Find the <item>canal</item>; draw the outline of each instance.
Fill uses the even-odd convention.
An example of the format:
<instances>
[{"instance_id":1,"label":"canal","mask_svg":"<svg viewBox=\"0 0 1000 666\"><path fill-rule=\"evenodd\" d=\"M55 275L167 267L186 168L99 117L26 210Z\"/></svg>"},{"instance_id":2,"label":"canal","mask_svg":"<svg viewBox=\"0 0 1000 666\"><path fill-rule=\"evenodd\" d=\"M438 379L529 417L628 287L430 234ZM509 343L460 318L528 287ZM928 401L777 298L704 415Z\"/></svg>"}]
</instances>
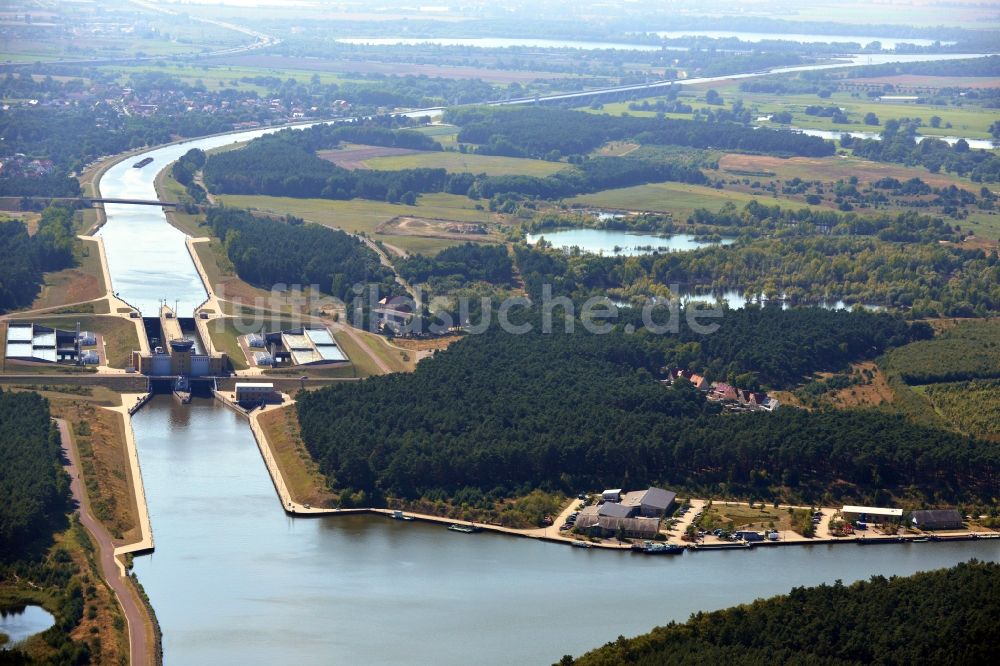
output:
<instances>
[{"instance_id":1,"label":"canal","mask_svg":"<svg viewBox=\"0 0 1000 666\"><path fill-rule=\"evenodd\" d=\"M551 663L566 653L578 653L623 635L632 635L699 610L715 609L789 591L790 587L933 569L973 558L998 560L1000 542L928 543L903 545L790 547L653 558L577 549L490 534L452 534L440 526L396 522L370 515L297 520L284 515L246 422L216 402L199 398L181 407L169 396L157 396L133 418L157 551L135 559L135 570L151 600L163 633L166 664L225 663L255 664L406 663L466 664ZM185 317L206 296L178 231L169 225L158 208L108 205L103 235L116 292L145 312L156 312L160 299L179 300L178 314ZM152 199L154 174L192 147L211 148L264 133L253 132L198 140L146 152L155 162L140 170L131 166L142 154L109 169L100 182L103 196Z\"/></svg>"}]
</instances>

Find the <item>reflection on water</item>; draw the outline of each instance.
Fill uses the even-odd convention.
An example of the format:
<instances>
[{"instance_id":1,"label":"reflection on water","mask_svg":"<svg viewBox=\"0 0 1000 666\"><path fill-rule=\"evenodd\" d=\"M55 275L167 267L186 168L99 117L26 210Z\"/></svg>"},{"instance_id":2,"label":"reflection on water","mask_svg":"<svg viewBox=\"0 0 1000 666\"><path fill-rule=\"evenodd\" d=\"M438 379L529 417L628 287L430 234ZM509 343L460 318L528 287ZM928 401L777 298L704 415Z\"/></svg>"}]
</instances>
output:
<instances>
[{"instance_id":1,"label":"reflection on water","mask_svg":"<svg viewBox=\"0 0 1000 666\"><path fill-rule=\"evenodd\" d=\"M943 567L973 557L997 560L997 542L921 544L863 548L854 546L765 549L749 552L687 554L672 558L646 558L625 553L600 553L491 534L465 535L447 532L443 527L364 516L292 520L281 509L249 430L241 418L212 401L196 399L183 408L168 396L157 397L134 417L157 551L135 560L135 568L152 601L163 630L166 664L219 663L261 664L400 663L469 664L552 663L565 653L577 653L623 635L636 634L699 610L714 609L787 591L794 586Z\"/></svg>"},{"instance_id":2,"label":"reflection on water","mask_svg":"<svg viewBox=\"0 0 1000 666\"><path fill-rule=\"evenodd\" d=\"M0 610L0 632L8 637L8 647L45 630L54 625L55 621L54 617L42 607L35 605L29 605L9 610Z\"/></svg>"}]
</instances>

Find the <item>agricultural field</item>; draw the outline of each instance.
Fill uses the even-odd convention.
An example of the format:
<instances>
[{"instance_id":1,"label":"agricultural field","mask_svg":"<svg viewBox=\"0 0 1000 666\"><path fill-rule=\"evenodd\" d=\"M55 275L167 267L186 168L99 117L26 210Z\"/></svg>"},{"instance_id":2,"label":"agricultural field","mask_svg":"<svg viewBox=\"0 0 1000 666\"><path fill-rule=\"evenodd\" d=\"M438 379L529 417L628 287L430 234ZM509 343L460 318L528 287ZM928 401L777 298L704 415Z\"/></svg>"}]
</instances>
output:
<instances>
[{"instance_id":1,"label":"agricultural field","mask_svg":"<svg viewBox=\"0 0 1000 666\"><path fill-rule=\"evenodd\" d=\"M325 71L317 71L292 67L286 68L247 67L233 65L157 62L156 63L137 65L113 65L98 67L99 70L115 74L121 83L127 81L131 75L153 72L177 78L190 85L194 85L200 81L209 89L238 88L245 90L253 90L261 94L266 93L268 88L239 79L259 77L277 77L284 81L290 79L300 83L309 83L317 76L321 84L339 84L346 81L345 77Z\"/></svg>"},{"instance_id":2,"label":"agricultural field","mask_svg":"<svg viewBox=\"0 0 1000 666\"><path fill-rule=\"evenodd\" d=\"M729 190L723 190L702 186L668 182L643 185L626 188L607 190L591 194L582 195L567 199L567 203L593 207L626 210L665 212L672 213L675 220L683 220L696 209L703 208L717 212L726 202L731 202L739 208L754 200L769 206L780 205L802 208L810 206L766 195L759 195Z\"/></svg>"},{"instance_id":3,"label":"agricultural field","mask_svg":"<svg viewBox=\"0 0 1000 666\"><path fill-rule=\"evenodd\" d=\"M415 168L443 168L452 173L461 173L486 174L490 176L517 175L544 177L569 167L564 163L522 158L470 154L448 151L441 152L416 152L404 155L378 157L366 160L363 166L377 170L397 170Z\"/></svg>"},{"instance_id":4,"label":"agricultural field","mask_svg":"<svg viewBox=\"0 0 1000 666\"><path fill-rule=\"evenodd\" d=\"M225 205L283 215L294 215L309 221L355 233L363 233L371 238L399 248L408 253L433 253L462 241L404 235L379 234L376 227L398 217L417 217L441 220L490 224L502 221L487 210L477 210L475 201L463 196L440 193L421 195L415 206L362 200L301 199L286 197L271 197L259 195L225 195L218 197Z\"/></svg>"},{"instance_id":5,"label":"agricultural field","mask_svg":"<svg viewBox=\"0 0 1000 666\"><path fill-rule=\"evenodd\" d=\"M460 130L457 126L440 123L435 123L416 128L414 130L434 139L446 149L453 148L457 149L458 144L457 137Z\"/></svg>"}]
</instances>

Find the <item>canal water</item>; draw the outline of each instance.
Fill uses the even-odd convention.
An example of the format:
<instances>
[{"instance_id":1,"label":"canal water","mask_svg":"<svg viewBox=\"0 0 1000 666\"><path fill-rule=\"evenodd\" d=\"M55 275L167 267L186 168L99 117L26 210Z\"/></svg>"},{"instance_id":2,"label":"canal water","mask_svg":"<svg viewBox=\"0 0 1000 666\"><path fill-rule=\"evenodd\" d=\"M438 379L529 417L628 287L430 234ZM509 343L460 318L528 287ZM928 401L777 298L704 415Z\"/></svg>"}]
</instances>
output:
<instances>
[{"instance_id":1,"label":"canal water","mask_svg":"<svg viewBox=\"0 0 1000 666\"><path fill-rule=\"evenodd\" d=\"M1000 553L998 541L870 546L777 547L735 552L707 552L660 558L577 549L488 533L470 535L448 532L443 526L400 522L379 516L349 516L306 519L291 519L282 512L245 420L213 401L198 399L183 407L169 396L158 396L133 417L157 551L134 561L137 574L151 599L163 631L166 664L224 663L367 664L542 664L672 620L684 621L692 612L719 608L785 592L795 586L913 572L947 566L974 557L995 561Z\"/></svg>"},{"instance_id":2,"label":"canal water","mask_svg":"<svg viewBox=\"0 0 1000 666\"><path fill-rule=\"evenodd\" d=\"M156 397L133 418L157 551L135 559L135 571L148 593L163 632L165 664L377 663L496 664L553 662L566 653L576 653L671 620L684 620L691 612L720 608L788 591L791 587L944 567L971 558L998 560L1000 542L934 543L884 546L792 547L654 558L569 548L498 535L452 533L439 526L397 522L371 515L297 520L284 515L246 422L216 402L197 398L187 407L167 396ZM115 291L146 312L155 312L160 298L180 301L178 313L185 317L205 296L181 236L155 207L107 206L108 222L103 229ZM154 173L195 145L205 149L260 135L260 131L193 141L151 151L110 169L100 182L103 196L152 199ZM141 170L131 165L148 154L155 162Z\"/></svg>"}]
</instances>

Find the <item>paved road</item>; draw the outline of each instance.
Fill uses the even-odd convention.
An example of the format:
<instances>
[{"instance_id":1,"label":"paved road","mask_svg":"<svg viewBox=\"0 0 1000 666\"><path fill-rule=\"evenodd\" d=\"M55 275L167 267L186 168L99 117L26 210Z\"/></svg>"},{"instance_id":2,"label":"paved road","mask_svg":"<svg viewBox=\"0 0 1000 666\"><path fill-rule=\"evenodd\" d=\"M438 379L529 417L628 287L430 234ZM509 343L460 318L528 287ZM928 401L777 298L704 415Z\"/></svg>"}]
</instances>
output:
<instances>
[{"instance_id":1,"label":"paved road","mask_svg":"<svg viewBox=\"0 0 1000 666\"><path fill-rule=\"evenodd\" d=\"M129 638L130 657L129 661L133 666L151 663L151 651L146 630L146 614L125 578L121 577L114 556L114 545L110 535L106 529L92 514L79 475L79 463L77 453L72 444L68 426L64 419L55 419L61 435L63 453L69 462L65 467L71 478L71 491L79 506L80 520L95 541L99 551L98 560L103 576L114 592L126 618Z\"/></svg>"}]
</instances>

